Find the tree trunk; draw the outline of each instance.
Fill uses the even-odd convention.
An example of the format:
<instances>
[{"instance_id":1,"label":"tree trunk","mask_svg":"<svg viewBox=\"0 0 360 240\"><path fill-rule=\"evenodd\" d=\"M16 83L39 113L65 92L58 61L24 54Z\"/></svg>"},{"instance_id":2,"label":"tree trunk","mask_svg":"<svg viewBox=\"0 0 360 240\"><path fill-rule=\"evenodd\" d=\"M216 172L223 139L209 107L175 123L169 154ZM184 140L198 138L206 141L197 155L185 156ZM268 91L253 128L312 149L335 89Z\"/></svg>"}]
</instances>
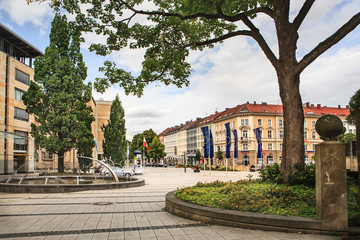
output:
<instances>
[{"instance_id":1,"label":"tree trunk","mask_svg":"<svg viewBox=\"0 0 360 240\"><path fill-rule=\"evenodd\" d=\"M64 152L58 152L58 173L64 173Z\"/></svg>"},{"instance_id":2,"label":"tree trunk","mask_svg":"<svg viewBox=\"0 0 360 240\"><path fill-rule=\"evenodd\" d=\"M286 69L283 71L278 71L278 78L280 89L280 95L283 107L284 129L284 134L282 154L281 170L285 175L285 180L288 181L290 174L294 171L297 166L299 170L303 170L304 164L304 116L301 97L299 87L299 74L292 74L290 69Z\"/></svg>"}]
</instances>

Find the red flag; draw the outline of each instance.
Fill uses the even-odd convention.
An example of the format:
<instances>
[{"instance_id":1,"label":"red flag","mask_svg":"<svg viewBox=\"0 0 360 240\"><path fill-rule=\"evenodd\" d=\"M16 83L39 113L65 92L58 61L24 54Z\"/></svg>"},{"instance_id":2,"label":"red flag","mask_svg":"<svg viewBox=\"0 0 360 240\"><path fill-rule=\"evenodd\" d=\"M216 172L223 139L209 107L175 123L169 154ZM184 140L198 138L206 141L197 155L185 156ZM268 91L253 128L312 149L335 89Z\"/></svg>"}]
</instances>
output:
<instances>
[{"instance_id":1,"label":"red flag","mask_svg":"<svg viewBox=\"0 0 360 240\"><path fill-rule=\"evenodd\" d=\"M150 153L150 150L148 146L147 145L145 137L144 137L143 141L143 145L146 149L147 147L147 149Z\"/></svg>"}]
</instances>

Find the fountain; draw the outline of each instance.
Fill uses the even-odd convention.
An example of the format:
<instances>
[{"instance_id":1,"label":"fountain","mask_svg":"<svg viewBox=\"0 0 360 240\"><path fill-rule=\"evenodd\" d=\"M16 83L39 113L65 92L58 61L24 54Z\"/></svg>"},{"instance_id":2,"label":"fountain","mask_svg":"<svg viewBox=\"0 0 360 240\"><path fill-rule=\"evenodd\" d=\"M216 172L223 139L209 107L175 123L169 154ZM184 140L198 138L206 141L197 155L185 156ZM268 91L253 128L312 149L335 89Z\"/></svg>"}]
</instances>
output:
<instances>
[{"instance_id":1,"label":"fountain","mask_svg":"<svg viewBox=\"0 0 360 240\"><path fill-rule=\"evenodd\" d=\"M143 179L130 178L118 180L118 178L109 165L103 162L93 158L81 156L82 157L90 159L100 164L109 170L109 171L113 177L91 175L53 176L28 176L28 174L17 176L16 177L18 170L28 163L23 164L23 165L6 179L0 179L0 192L25 193L55 193L70 192L90 190L112 189L133 187L146 185Z\"/></svg>"}]
</instances>

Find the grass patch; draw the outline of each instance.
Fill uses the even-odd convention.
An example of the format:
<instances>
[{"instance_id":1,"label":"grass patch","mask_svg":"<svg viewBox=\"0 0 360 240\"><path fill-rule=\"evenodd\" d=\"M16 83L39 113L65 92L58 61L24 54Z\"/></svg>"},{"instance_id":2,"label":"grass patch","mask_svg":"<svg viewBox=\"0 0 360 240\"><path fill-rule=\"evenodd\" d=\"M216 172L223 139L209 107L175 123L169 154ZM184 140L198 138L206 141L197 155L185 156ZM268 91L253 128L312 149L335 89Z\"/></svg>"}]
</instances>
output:
<instances>
[{"instance_id":1,"label":"grass patch","mask_svg":"<svg viewBox=\"0 0 360 240\"><path fill-rule=\"evenodd\" d=\"M206 184L199 183L192 187L188 187L180 189L176 192L176 196L180 199L185 201L204 206L235 210L246 212L252 212L277 215L290 216L316 217L316 201L315 188L311 186L278 184L256 180L247 181L246 180L235 182L222 182L218 181ZM360 221L360 204L356 199L357 189L356 185L350 185L348 197L349 215L349 225L357 225Z\"/></svg>"}]
</instances>

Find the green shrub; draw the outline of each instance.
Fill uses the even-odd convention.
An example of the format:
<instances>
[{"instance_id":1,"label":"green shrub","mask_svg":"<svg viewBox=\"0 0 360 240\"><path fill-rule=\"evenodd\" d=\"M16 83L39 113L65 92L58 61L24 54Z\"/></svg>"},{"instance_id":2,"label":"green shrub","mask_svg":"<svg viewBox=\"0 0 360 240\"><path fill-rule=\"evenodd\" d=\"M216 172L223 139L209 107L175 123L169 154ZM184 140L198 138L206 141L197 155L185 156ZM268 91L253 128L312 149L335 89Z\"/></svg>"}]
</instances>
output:
<instances>
[{"instance_id":1,"label":"green shrub","mask_svg":"<svg viewBox=\"0 0 360 240\"><path fill-rule=\"evenodd\" d=\"M280 184L284 182L283 176L281 172L280 171L280 165L276 163L275 164L268 166L263 170L261 170L259 171L260 179L263 181L269 181L273 183L277 183Z\"/></svg>"}]
</instances>

